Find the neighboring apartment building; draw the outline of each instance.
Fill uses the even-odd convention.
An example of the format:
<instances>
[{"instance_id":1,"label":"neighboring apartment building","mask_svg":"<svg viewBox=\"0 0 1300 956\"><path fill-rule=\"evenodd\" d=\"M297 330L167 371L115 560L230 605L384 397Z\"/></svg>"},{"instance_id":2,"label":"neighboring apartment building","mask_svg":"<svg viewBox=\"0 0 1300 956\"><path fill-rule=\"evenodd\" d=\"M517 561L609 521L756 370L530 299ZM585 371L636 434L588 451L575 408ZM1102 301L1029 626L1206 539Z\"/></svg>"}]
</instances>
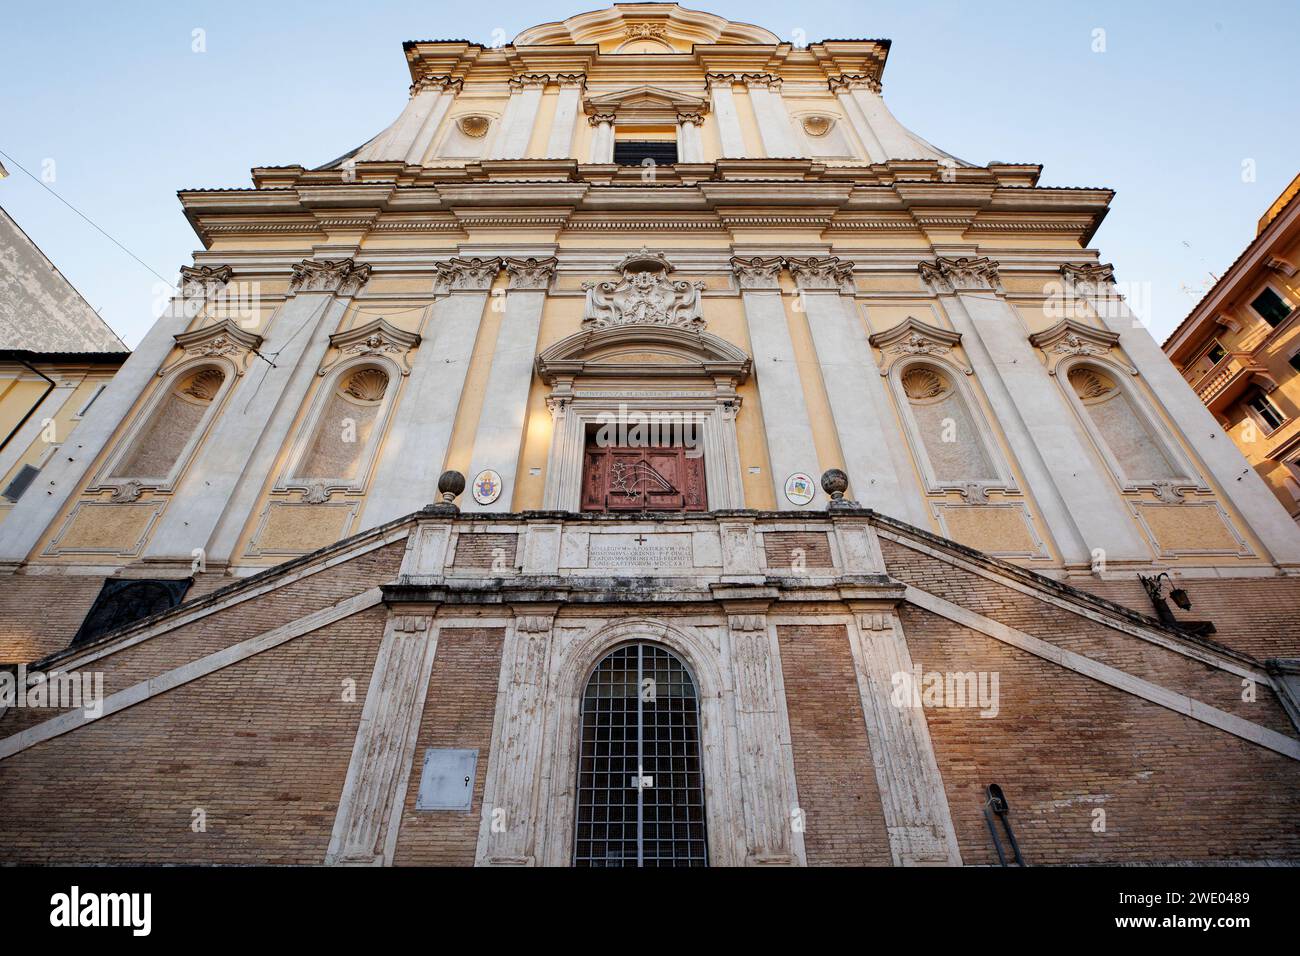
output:
<instances>
[{"instance_id":1,"label":"neighboring apartment building","mask_svg":"<svg viewBox=\"0 0 1300 956\"><path fill-rule=\"evenodd\" d=\"M1092 242L1113 195L1107 188L1040 186L1038 165L963 162L904 127L881 95L889 41L845 38L796 47L767 29L671 4L626 3L530 28L500 48L459 40L405 43L411 97L391 126L331 164L253 169L253 188L184 190L179 198L203 246L159 319L0 532L0 660L104 680L103 714L28 708L0 715L0 861L534 865L996 864L985 810L989 783L1004 787L1023 851L1032 863L1300 861L1300 735L1286 660L1300 655L1300 532L1120 298ZM1180 585L1157 621L1142 582L1168 573Z\"/></svg>"},{"instance_id":2,"label":"neighboring apartment building","mask_svg":"<svg viewBox=\"0 0 1300 956\"><path fill-rule=\"evenodd\" d=\"M0 208L0 525L24 495L31 494L42 469L86 413L130 352L4 209Z\"/></svg>"},{"instance_id":3,"label":"neighboring apartment building","mask_svg":"<svg viewBox=\"0 0 1300 956\"><path fill-rule=\"evenodd\" d=\"M1164 344L1164 350L1296 522L1300 522L1300 275L1300 179L1298 175L1260 220L1256 237Z\"/></svg>"}]
</instances>

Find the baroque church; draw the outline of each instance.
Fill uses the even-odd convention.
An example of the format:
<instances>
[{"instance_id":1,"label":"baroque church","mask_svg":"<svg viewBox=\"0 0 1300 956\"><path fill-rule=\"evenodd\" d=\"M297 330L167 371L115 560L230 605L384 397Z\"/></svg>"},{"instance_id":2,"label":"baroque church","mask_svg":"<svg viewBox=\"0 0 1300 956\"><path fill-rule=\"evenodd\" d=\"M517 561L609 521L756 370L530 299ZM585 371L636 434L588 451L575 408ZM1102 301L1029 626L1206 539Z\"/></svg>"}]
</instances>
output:
<instances>
[{"instance_id":1,"label":"baroque church","mask_svg":"<svg viewBox=\"0 0 1300 956\"><path fill-rule=\"evenodd\" d=\"M961 160L904 126L882 98L889 40L841 39L794 45L769 30L668 3L624 3L529 28L501 47L460 40L405 42L410 100L372 139L324 166L254 167L251 187L183 190L178 197L201 245L165 312L32 478L0 526L0 795L0 862L578 866L894 865L1270 862L1300 861L1300 531L1126 305L1093 242L1113 192L1039 185L1040 165ZM97 688L78 702L56 690Z\"/></svg>"}]
</instances>

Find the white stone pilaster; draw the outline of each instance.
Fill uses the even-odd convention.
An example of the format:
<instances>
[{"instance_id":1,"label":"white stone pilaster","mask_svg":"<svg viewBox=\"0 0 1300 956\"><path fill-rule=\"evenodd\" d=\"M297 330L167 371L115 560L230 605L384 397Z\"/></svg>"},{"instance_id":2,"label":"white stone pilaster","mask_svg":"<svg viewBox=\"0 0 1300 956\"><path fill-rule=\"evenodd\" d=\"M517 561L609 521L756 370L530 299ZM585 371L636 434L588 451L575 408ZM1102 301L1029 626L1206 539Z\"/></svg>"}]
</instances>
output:
<instances>
[{"instance_id":1,"label":"white stone pilaster","mask_svg":"<svg viewBox=\"0 0 1300 956\"><path fill-rule=\"evenodd\" d=\"M747 865L804 865L803 835L792 826L798 803L780 663L779 647L764 608L728 607L728 653L734 686Z\"/></svg>"},{"instance_id":2,"label":"white stone pilaster","mask_svg":"<svg viewBox=\"0 0 1300 956\"><path fill-rule=\"evenodd\" d=\"M460 81L449 81L445 78L438 78L445 82L430 81L417 97L428 97L428 106L418 129L412 136L404 157L406 163L419 166L432 145L433 139L452 104L460 87Z\"/></svg>"},{"instance_id":3,"label":"white stone pilaster","mask_svg":"<svg viewBox=\"0 0 1300 956\"><path fill-rule=\"evenodd\" d=\"M544 88L548 78L545 74L527 74L510 79L511 94L497 134L493 142L489 159L514 159L526 156Z\"/></svg>"},{"instance_id":4,"label":"white stone pilaster","mask_svg":"<svg viewBox=\"0 0 1300 956\"><path fill-rule=\"evenodd\" d=\"M796 142L792 123L781 93L781 79L770 75L745 74L744 78L753 108L766 156L770 158L787 158L801 156L803 151Z\"/></svg>"},{"instance_id":5,"label":"white stone pilaster","mask_svg":"<svg viewBox=\"0 0 1300 956\"><path fill-rule=\"evenodd\" d=\"M857 318L852 297L851 264L831 259L790 259L790 270L798 284L835 423L850 485L848 497L874 510L921 527L927 527L929 520L906 453L907 441L897 423L862 322Z\"/></svg>"},{"instance_id":6,"label":"white stone pilaster","mask_svg":"<svg viewBox=\"0 0 1300 956\"><path fill-rule=\"evenodd\" d=\"M361 522L361 529L374 527L437 501L437 480L443 469L471 358L494 277L499 269L500 259L453 259L442 268L443 297L434 304L398 406L373 478Z\"/></svg>"},{"instance_id":7,"label":"white stone pilaster","mask_svg":"<svg viewBox=\"0 0 1300 956\"><path fill-rule=\"evenodd\" d=\"M797 509L784 495L784 485L790 475L799 472L807 473L816 483L821 473L798 367L793 358L793 345L778 280L782 259L756 259L733 259L732 263L741 291L753 356L753 372L759 391L777 505L782 510ZM818 489L817 497L804 508L824 508L825 495Z\"/></svg>"},{"instance_id":8,"label":"white stone pilaster","mask_svg":"<svg viewBox=\"0 0 1300 956\"><path fill-rule=\"evenodd\" d=\"M736 77L731 74L709 74L706 79L711 99L712 111L718 125L723 158L743 157L745 153L744 141L732 87Z\"/></svg>"},{"instance_id":9,"label":"white stone pilaster","mask_svg":"<svg viewBox=\"0 0 1300 956\"><path fill-rule=\"evenodd\" d=\"M563 74L556 79L559 85L556 107L548 140L546 155L549 158L568 158L573 156L573 141L579 112L581 95L585 78L582 74Z\"/></svg>"},{"instance_id":10,"label":"white stone pilaster","mask_svg":"<svg viewBox=\"0 0 1300 956\"><path fill-rule=\"evenodd\" d=\"M866 151L867 157L872 163L883 163L888 161L889 155L872 129L854 93L855 89L871 89L874 84L868 76L841 76L830 79L830 88L835 94L851 126Z\"/></svg>"},{"instance_id":11,"label":"white stone pilaster","mask_svg":"<svg viewBox=\"0 0 1300 956\"><path fill-rule=\"evenodd\" d=\"M537 861L536 841L541 804L542 758L548 694L548 681L555 606L521 608L506 633L497 698L492 747L486 780L476 861L478 865L503 866L534 866Z\"/></svg>"},{"instance_id":12,"label":"white stone pilaster","mask_svg":"<svg viewBox=\"0 0 1300 956\"><path fill-rule=\"evenodd\" d=\"M337 328L350 299L369 277L370 267L347 260L306 260L295 269L289 295L272 321L261 350L268 360L257 358L235 387L167 508L144 552L147 559L179 558L188 561L195 549L204 549L207 562L219 564L230 561L242 529L255 510L265 480L275 463L329 348L329 336Z\"/></svg>"},{"instance_id":13,"label":"white stone pilaster","mask_svg":"<svg viewBox=\"0 0 1300 956\"><path fill-rule=\"evenodd\" d=\"M461 507L467 511L510 512L515 490L518 462L522 445L538 335L547 292L557 264L555 258L541 259L505 259L505 267L510 277L505 299L505 312L502 317L473 448L469 482L484 469L494 469L502 478L502 492L492 504L479 506L468 491Z\"/></svg>"},{"instance_id":14,"label":"white stone pilaster","mask_svg":"<svg viewBox=\"0 0 1300 956\"><path fill-rule=\"evenodd\" d=\"M1175 427L1181 429L1190 447L1197 453L1217 483L1279 564L1300 564L1300 530L1262 478L1248 462L1149 333L1148 329L1131 311L1113 284L1113 269L1107 265L1065 266L1061 269L1068 284L1089 303L1108 329L1120 336L1120 346L1165 407Z\"/></svg>"},{"instance_id":15,"label":"white stone pilaster","mask_svg":"<svg viewBox=\"0 0 1300 956\"><path fill-rule=\"evenodd\" d=\"M849 638L888 836L895 865L962 865L943 781L937 764L923 708L895 696L895 675L913 675L913 664L900 622L893 609L864 605L855 607L854 622L849 629Z\"/></svg>"},{"instance_id":16,"label":"white stone pilaster","mask_svg":"<svg viewBox=\"0 0 1300 956\"><path fill-rule=\"evenodd\" d=\"M329 865L392 865L421 720L437 644L437 633L431 609L413 613L395 612L389 617L369 685L325 861Z\"/></svg>"},{"instance_id":17,"label":"white stone pilaster","mask_svg":"<svg viewBox=\"0 0 1300 956\"><path fill-rule=\"evenodd\" d=\"M852 102L853 108L846 109L851 122L874 161L886 161L892 159L942 159L940 152L917 138L901 124L884 103L877 79L863 75L844 75L831 78L830 87L844 103ZM880 158L875 155L879 150Z\"/></svg>"},{"instance_id":18,"label":"white stone pilaster","mask_svg":"<svg viewBox=\"0 0 1300 956\"><path fill-rule=\"evenodd\" d=\"M22 562L67 502L90 467L176 345L175 336L186 331L195 314L231 280L230 267L181 267L181 288L82 419L61 445L59 454L46 463L36 484L21 498L0 527L0 563Z\"/></svg>"}]
</instances>

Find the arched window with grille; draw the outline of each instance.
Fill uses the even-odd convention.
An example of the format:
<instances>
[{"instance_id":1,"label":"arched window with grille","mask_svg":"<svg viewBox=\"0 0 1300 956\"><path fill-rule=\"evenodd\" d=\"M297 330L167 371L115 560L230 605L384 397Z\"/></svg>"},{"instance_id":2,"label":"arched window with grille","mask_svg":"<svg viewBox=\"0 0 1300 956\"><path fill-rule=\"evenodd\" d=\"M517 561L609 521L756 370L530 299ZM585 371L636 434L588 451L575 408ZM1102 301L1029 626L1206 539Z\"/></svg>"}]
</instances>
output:
<instances>
[{"instance_id":1,"label":"arched window with grille","mask_svg":"<svg viewBox=\"0 0 1300 956\"><path fill-rule=\"evenodd\" d=\"M573 863L577 866L707 866L708 852L700 742L700 711L696 683L681 660L660 644L636 641L609 652L594 669L586 685L581 703L581 742L578 765L576 822Z\"/></svg>"}]
</instances>

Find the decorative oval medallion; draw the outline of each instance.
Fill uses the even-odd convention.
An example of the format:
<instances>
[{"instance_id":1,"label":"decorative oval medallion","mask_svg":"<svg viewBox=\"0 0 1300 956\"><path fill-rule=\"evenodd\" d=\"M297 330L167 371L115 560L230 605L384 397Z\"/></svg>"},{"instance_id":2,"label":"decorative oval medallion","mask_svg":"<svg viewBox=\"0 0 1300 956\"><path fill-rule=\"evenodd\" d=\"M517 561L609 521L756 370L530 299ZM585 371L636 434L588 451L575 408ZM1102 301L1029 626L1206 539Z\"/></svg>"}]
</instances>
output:
<instances>
[{"instance_id":1,"label":"decorative oval medallion","mask_svg":"<svg viewBox=\"0 0 1300 956\"><path fill-rule=\"evenodd\" d=\"M476 503L480 505L488 505L494 502L499 498L502 491L502 479L496 471L489 469L485 469L477 474L472 485L472 494Z\"/></svg>"},{"instance_id":2,"label":"decorative oval medallion","mask_svg":"<svg viewBox=\"0 0 1300 956\"><path fill-rule=\"evenodd\" d=\"M804 473L796 473L789 476L785 482L784 491L785 495L790 502L797 506L805 505L811 502L815 496L816 485L812 477Z\"/></svg>"}]
</instances>

